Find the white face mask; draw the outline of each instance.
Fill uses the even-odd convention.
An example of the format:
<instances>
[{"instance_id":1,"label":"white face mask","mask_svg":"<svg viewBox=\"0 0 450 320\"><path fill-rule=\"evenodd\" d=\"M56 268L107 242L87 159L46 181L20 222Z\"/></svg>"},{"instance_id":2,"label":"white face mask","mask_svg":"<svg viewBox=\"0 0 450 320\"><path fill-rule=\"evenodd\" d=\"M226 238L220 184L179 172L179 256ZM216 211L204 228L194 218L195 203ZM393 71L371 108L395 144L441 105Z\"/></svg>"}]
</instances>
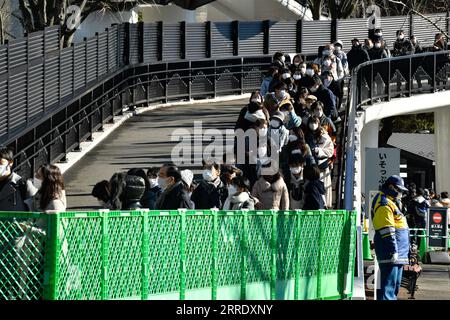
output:
<instances>
[{"instance_id":1,"label":"white face mask","mask_svg":"<svg viewBox=\"0 0 450 320\"><path fill-rule=\"evenodd\" d=\"M3 177L8 175L8 170L9 166L8 164L6 165L0 165L0 177Z\"/></svg>"},{"instance_id":2,"label":"white face mask","mask_svg":"<svg viewBox=\"0 0 450 320\"><path fill-rule=\"evenodd\" d=\"M381 48L381 43L375 43L375 48L377 48L377 49Z\"/></svg>"},{"instance_id":3,"label":"white face mask","mask_svg":"<svg viewBox=\"0 0 450 320\"><path fill-rule=\"evenodd\" d=\"M230 185L228 188L228 194L229 196L233 196L238 192L237 188L233 185Z\"/></svg>"},{"instance_id":4,"label":"white face mask","mask_svg":"<svg viewBox=\"0 0 450 320\"><path fill-rule=\"evenodd\" d=\"M379 32L374 34L377 36L382 36L383 34Z\"/></svg>"},{"instance_id":5,"label":"white face mask","mask_svg":"<svg viewBox=\"0 0 450 320\"><path fill-rule=\"evenodd\" d=\"M295 135L289 135L289 142L294 142L298 140L298 137Z\"/></svg>"},{"instance_id":6,"label":"white face mask","mask_svg":"<svg viewBox=\"0 0 450 320\"><path fill-rule=\"evenodd\" d=\"M299 62L294 62L294 64L297 68L300 64Z\"/></svg>"},{"instance_id":7,"label":"white face mask","mask_svg":"<svg viewBox=\"0 0 450 320\"><path fill-rule=\"evenodd\" d=\"M311 123L309 126L310 129L314 132L318 129L319 125L315 123Z\"/></svg>"},{"instance_id":8,"label":"white face mask","mask_svg":"<svg viewBox=\"0 0 450 320\"><path fill-rule=\"evenodd\" d=\"M325 68L326 67L330 67L332 63L330 60L325 60L324 63Z\"/></svg>"},{"instance_id":9,"label":"white face mask","mask_svg":"<svg viewBox=\"0 0 450 320\"><path fill-rule=\"evenodd\" d=\"M33 184L37 189L41 189L42 184L42 180L39 179L35 177L33 179Z\"/></svg>"},{"instance_id":10,"label":"white face mask","mask_svg":"<svg viewBox=\"0 0 450 320\"><path fill-rule=\"evenodd\" d=\"M323 116L323 112L321 109L320 111L316 110L315 112L314 110L314 115L317 117L321 118Z\"/></svg>"},{"instance_id":11,"label":"white face mask","mask_svg":"<svg viewBox=\"0 0 450 320\"><path fill-rule=\"evenodd\" d=\"M287 98L287 94L285 90L281 90L279 93L280 100L284 100L283 99Z\"/></svg>"},{"instance_id":12,"label":"white face mask","mask_svg":"<svg viewBox=\"0 0 450 320\"><path fill-rule=\"evenodd\" d=\"M259 104L261 104L261 99L257 98L253 98L252 100L251 98L251 102Z\"/></svg>"},{"instance_id":13,"label":"white face mask","mask_svg":"<svg viewBox=\"0 0 450 320\"><path fill-rule=\"evenodd\" d=\"M281 125L279 121L280 120L274 120L276 119L270 121L270 126L273 128L278 129Z\"/></svg>"},{"instance_id":14,"label":"white face mask","mask_svg":"<svg viewBox=\"0 0 450 320\"><path fill-rule=\"evenodd\" d=\"M157 179L157 183L162 189L166 189L168 185L168 178L164 178L158 177Z\"/></svg>"},{"instance_id":15,"label":"white face mask","mask_svg":"<svg viewBox=\"0 0 450 320\"><path fill-rule=\"evenodd\" d=\"M306 71L305 71L307 75L312 77L315 73L313 69L306 69Z\"/></svg>"},{"instance_id":16,"label":"white face mask","mask_svg":"<svg viewBox=\"0 0 450 320\"><path fill-rule=\"evenodd\" d=\"M158 179L156 178L154 179L149 179L150 184L150 188L154 188L154 187L158 186Z\"/></svg>"},{"instance_id":17,"label":"white face mask","mask_svg":"<svg viewBox=\"0 0 450 320\"><path fill-rule=\"evenodd\" d=\"M265 127L260 129L259 130L259 136L267 136L267 131L268 131L267 127Z\"/></svg>"},{"instance_id":18,"label":"white face mask","mask_svg":"<svg viewBox=\"0 0 450 320\"><path fill-rule=\"evenodd\" d=\"M339 53L343 50L339 47L337 47L335 51L337 53Z\"/></svg>"},{"instance_id":19,"label":"white face mask","mask_svg":"<svg viewBox=\"0 0 450 320\"><path fill-rule=\"evenodd\" d=\"M302 171L302 167L291 167L290 169L291 173L297 175L301 173Z\"/></svg>"},{"instance_id":20,"label":"white face mask","mask_svg":"<svg viewBox=\"0 0 450 320\"><path fill-rule=\"evenodd\" d=\"M295 79L293 80L300 80L302 78L300 74L294 74L293 78Z\"/></svg>"},{"instance_id":21,"label":"white face mask","mask_svg":"<svg viewBox=\"0 0 450 320\"><path fill-rule=\"evenodd\" d=\"M398 38L399 40L403 40L404 39L404 35L399 35Z\"/></svg>"},{"instance_id":22,"label":"white face mask","mask_svg":"<svg viewBox=\"0 0 450 320\"><path fill-rule=\"evenodd\" d=\"M210 182L214 180L215 178L214 174L213 174L212 170L204 170L202 174L203 178L205 181Z\"/></svg>"},{"instance_id":23,"label":"white face mask","mask_svg":"<svg viewBox=\"0 0 450 320\"><path fill-rule=\"evenodd\" d=\"M324 50L323 52L323 56L329 56L330 54L330 50Z\"/></svg>"},{"instance_id":24,"label":"white face mask","mask_svg":"<svg viewBox=\"0 0 450 320\"><path fill-rule=\"evenodd\" d=\"M282 56L280 60L284 63L286 59L285 56Z\"/></svg>"},{"instance_id":25,"label":"white face mask","mask_svg":"<svg viewBox=\"0 0 450 320\"><path fill-rule=\"evenodd\" d=\"M285 80L291 78L291 77L290 73L285 73L283 74L282 75L282 79Z\"/></svg>"}]
</instances>

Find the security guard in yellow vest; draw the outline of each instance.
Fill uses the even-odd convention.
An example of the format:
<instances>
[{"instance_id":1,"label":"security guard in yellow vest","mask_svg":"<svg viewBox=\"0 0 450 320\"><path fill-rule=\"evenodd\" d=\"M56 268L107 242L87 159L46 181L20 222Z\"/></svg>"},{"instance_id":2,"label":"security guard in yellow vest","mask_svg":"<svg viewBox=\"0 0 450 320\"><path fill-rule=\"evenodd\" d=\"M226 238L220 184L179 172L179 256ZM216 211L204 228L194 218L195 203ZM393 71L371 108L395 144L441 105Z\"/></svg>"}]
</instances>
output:
<instances>
[{"instance_id":1,"label":"security guard in yellow vest","mask_svg":"<svg viewBox=\"0 0 450 320\"><path fill-rule=\"evenodd\" d=\"M382 186L380 192L374 197L371 208L373 222L373 226L375 230L374 242L375 246L375 251L380 270L381 276L380 287L377 291L377 300L396 300L400 287L404 265L409 263L408 255L409 253L409 230L406 219L400 209L400 202L403 192L407 191L402 178L395 175L388 178Z\"/></svg>"}]
</instances>

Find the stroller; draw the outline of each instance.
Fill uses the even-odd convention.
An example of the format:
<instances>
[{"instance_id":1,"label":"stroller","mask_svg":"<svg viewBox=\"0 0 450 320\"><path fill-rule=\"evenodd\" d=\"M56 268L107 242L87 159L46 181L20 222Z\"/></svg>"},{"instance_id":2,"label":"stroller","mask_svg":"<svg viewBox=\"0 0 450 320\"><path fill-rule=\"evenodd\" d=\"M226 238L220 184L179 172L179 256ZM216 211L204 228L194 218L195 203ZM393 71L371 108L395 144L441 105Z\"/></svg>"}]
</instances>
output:
<instances>
[{"instance_id":1,"label":"stroller","mask_svg":"<svg viewBox=\"0 0 450 320\"><path fill-rule=\"evenodd\" d=\"M418 288L416 284L419 277L422 271L422 267L419 264L419 256L418 247L415 243L411 243L409 253L409 265L404 265L401 286L407 289L408 293L411 296L407 299L415 299L414 295Z\"/></svg>"}]
</instances>

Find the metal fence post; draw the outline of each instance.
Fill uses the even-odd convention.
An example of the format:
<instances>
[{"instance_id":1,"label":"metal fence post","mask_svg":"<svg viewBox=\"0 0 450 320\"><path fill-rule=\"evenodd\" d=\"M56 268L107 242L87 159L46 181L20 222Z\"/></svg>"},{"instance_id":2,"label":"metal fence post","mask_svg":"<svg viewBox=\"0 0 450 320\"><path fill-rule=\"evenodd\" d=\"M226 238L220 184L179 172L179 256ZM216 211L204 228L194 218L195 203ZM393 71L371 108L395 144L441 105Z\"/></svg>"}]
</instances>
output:
<instances>
[{"instance_id":1,"label":"metal fence post","mask_svg":"<svg viewBox=\"0 0 450 320\"><path fill-rule=\"evenodd\" d=\"M211 210L213 217L212 243L212 250L211 273L211 300L217 300L217 284L218 272L217 268L218 260L218 211L217 209L215 210Z\"/></svg>"},{"instance_id":2,"label":"metal fence post","mask_svg":"<svg viewBox=\"0 0 450 320\"><path fill-rule=\"evenodd\" d=\"M123 57L122 57L124 65L129 65L130 63L130 23L128 22L127 21L124 25L124 44Z\"/></svg>"},{"instance_id":3,"label":"metal fence post","mask_svg":"<svg viewBox=\"0 0 450 320\"><path fill-rule=\"evenodd\" d=\"M323 264L322 261L324 254L323 249L324 251L324 243L323 245L324 239L324 234L323 236L324 230L323 225L325 224L323 223L324 217L324 212L320 212L320 223L319 244L319 257L318 261L317 278L317 299L322 299L321 293L322 289Z\"/></svg>"},{"instance_id":4,"label":"metal fence post","mask_svg":"<svg viewBox=\"0 0 450 320\"><path fill-rule=\"evenodd\" d=\"M296 26L296 45L297 53L301 53L302 52L302 48L303 30L303 20L298 20Z\"/></svg>"},{"instance_id":5,"label":"metal fence post","mask_svg":"<svg viewBox=\"0 0 450 320\"><path fill-rule=\"evenodd\" d=\"M239 54L239 21L235 20L236 21L232 21L232 32L233 50L233 54L234 56L238 56Z\"/></svg>"},{"instance_id":6,"label":"metal fence post","mask_svg":"<svg viewBox=\"0 0 450 320\"><path fill-rule=\"evenodd\" d=\"M99 210L100 216L102 220L102 252L101 256L102 264L102 268L101 295L101 299L106 301L109 297L109 290L108 286L109 274L109 241L110 243L108 228L108 220L109 210Z\"/></svg>"},{"instance_id":7,"label":"metal fence post","mask_svg":"<svg viewBox=\"0 0 450 320\"><path fill-rule=\"evenodd\" d=\"M61 225L60 224L60 218L59 214L42 214L47 221L47 230L45 250L44 275L44 291L43 298L46 300L54 300L58 299L59 293L58 291L59 269L60 240L59 237Z\"/></svg>"},{"instance_id":8,"label":"metal fence post","mask_svg":"<svg viewBox=\"0 0 450 320\"><path fill-rule=\"evenodd\" d=\"M138 22L138 63L143 63L144 61L144 22Z\"/></svg>"},{"instance_id":9,"label":"metal fence post","mask_svg":"<svg viewBox=\"0 0 450 320\"><path fill-rule=\"evenodd\" d=\"M212 54L212 38L211 25L211 21L207 21L205 24L205 38L206 36L205 43L205 57L207 58L211 58Z\"/></svg>"},{"instance_id":10,"label":"metal fence post","mask_svg":"<svg viewBox=\"0 0 450 320\"><path fill-rule=\"evenodd\" d=\"M242 251L241 259L241 283L240 296L241 300L246 300L247 279L248 277L248 240L249 242L248 235L248 211L244 210L246 211L241 211L243 219L243 224L241 242L241 253Z\"/></svg>"},{"instance_id":11,"label":"metal fence post","mask_svg":"<svg viewBox=\"0 0 450 320\"><path fill-rule=\"evenodd\" d=\"M157 53L158 59L159 61L163 60L163 23L164 22L161 21L157 22Z\"/></svg>"},{"instance_id":12,"label":"metal fence post","mask_svg":"<svg viewBox=\"0 0 450 320\"><path fill-rule=\"evenodd\" d=\"M271 238L271 273L270 290L270 294L271 300L275 300L276 298L276 294L277 272L277 211L273 210L271 212L272 227L271 230L272 231Z\"/></svg>"},{"instance_id":13,"label":"metal fence post","mask_svg":"<svg viewBox=\"0 0 450 320\"><path fill-rule=\"evenodd\" d=\"M337 39L337 32L338 20L336 19L332 19L331 22L331 43L334 43Z\"/></svg>"},{"instance_id":14,"label":"metal fence post","mask_svg":"<svg viewBox=\"0 0 450 320\"><path fill-rule=\"evenodd\" d=\"M180 59L186 59L186 23L187 22L184 21L180 22Z\"/></svg>"},{"instance_id":15,"label":"metal fence post","mask_svg":"<svg viewBox=\"0 0 450 320\"><path fill-rule=\"evenodd\" d=\"M179 300L185 300L186 282L186 210L180 209L178 211L178 215L180 219L180 249L179 247L180 253L179 276L180 280L180 284Z\"/></svg>"},{"instance_id":16,"label":"metal fence post","mask_svg":"<svg viewBox=\"0 0 450 320\"><path fill-rule=\"evenodd\" d=\"M148 300L149 288L149 234L149 210L141 210L142 222L142 232L143 236L142 243L142 275L141 300Z\"/></svg>"},{"instance_id":17,"label":"metal fence post","mask_svg":"<svg viewBox=\"0 0 450 320\"><path fill-rule=\"evenodd\" d=\"M300 241L300 229L301 225L300 222L302 210L296 210L296 226L295 231L296 229L295 254L295 275L294 296L294 300L299 300L300 280L300 256L299 251L301 239Z\"/></svg>"},{"instance_id":18,"label":"metal fence post","mask_svg":"<svg viewBox=\"0 0 450 320\"><path fill-rule=\"evenodd\" d=\"M270 53L270 24L271 24L270 20L264 20L263 23L264 41L263 39L263 53L267 55L268 54Z\"/></svg>"}]
</instances>

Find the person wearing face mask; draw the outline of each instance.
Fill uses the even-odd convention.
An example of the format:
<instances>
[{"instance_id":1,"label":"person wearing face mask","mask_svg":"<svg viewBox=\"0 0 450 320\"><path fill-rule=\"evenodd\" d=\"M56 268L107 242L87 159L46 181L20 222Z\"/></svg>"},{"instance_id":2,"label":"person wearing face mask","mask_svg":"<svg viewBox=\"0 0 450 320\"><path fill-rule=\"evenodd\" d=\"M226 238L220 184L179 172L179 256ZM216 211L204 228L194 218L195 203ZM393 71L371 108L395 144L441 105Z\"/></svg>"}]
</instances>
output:
<instances>
[{"instance_id":1,"label":"person wearing face mask","mask_svg":"<svg viewBox=\"0 0 450 320\"><path fill-rule=\"evenodd\" d=\"M235 125L235 130L240 129L245 131L252 127L258 119L269 120L269 114L267 110L263 107L262 98L259 91L256 91L251 94L248 105L241 109L239 114L238 119Z\"/></svg>"},{"instance_id":2,"label":"person wearing face mask","mask_svg":"<svg viewBox=\"0 0 450 320\"><path fill-rule=\"evenodd\" d=\"M260 93L263 98L269 91L269 90L270 85L274 79L278 78L278 68L272 66L272 67L269 68L261 84Z\"/></svg>"},{"instance_id":3,"label":"person wearing face mask","mask_svg":"<svg viewBox=\"0 0 450 320\"><path fill-rule=\"evenodd\" d=\"M281 111L276 111L270 119L269 126L268 135L268 139L271 143L268 144L268 151L271 155L273 151L279 153L283 150L282 149L288 142L289 132L284 125L284 115Z\"/></svg>"},{"instance_id":4,"label":"person wearing face mask","mask_svg":"<svg viewBox=\"0 0 450 320\"><path fill-rule=\"evenodd\" d=\"M221 209L228 195L226 187L222 180L220 178L220 165L216 163L209 164L203 160L203 173L202 171L203 180L199 184L192 194L191 199L194 203L196 209L210 209L214 208Z\"/></svg>"},{"instance_id":5,"label":"person wearing face mask","mask_svg":"<svg viewBox=\"0 0 450 320\"><path fill-rule=\"evenodd\" d=\"M300 68L301 66L304 62L303 57L302 59L301 55L298 54L294 56L292 64L289 65L289 69L291 73L291 74L295 74Z\"/></svg>"},{"instance_id":6,"label":"person wearing face mask","mask_svg":"<svg viewBox=\"0 0 450 320\"><path fill-rule=\"evenodd\" d=\"M295 82L289 69L284 69L281 75L282 81L286 86L286 91L289 95L289 99L292 96L294 96L296 92L296 89Z\"/></svg>"},{"instance_id":7,"label":"person wearing face mask","mask_svg":"<svg viewBox=\"0 0 450 320\"><path fill-rule=\"evenodd\" d=\"M325 187L325 196L327 208L332 208L332 182L330 166L330 162L332 161L334 154L334 144L326 131L320 125L320 118L313 116L309 119L308 126L309 130L305 134L306 141L310 147L316 162L320 170L320 178Z\"/></svg>"},{"instance_id":8,"label":"person wearing face mask","mask_svg":"<svg viewBox=\"0 0 450 320\"><path fill-rule=\"evenodd\" d=\"M244 209L251 210L255 210L255 205L260 201L254 197L250 193L250 181L246 178L242 176L237 176L232 179L231 183L228 188L228 196L223 206L223 210L240 210Z\"/></svg>"},{"instance_id":9,"label":"person wearing face mask","mask_svg":"<svg viewBox=\"0 0 450 320\"><path fill-rule=\"evenodd\" d=\"M109 181L105 180L104 180L95 184L95 185L92 190L91 195L96 198L100 207L104 209L112 209L111 204L111 187Z\"/></svg>"},{"instance_id":10,"label":"person wearing face mask","mask_svg":"<svg viewBox=\"0 0 450 320\"><path fill-rule=\"evenodd\" d=\"M166 210L189 209L193 209L192 203L182 181L180 170L175 165L171 164L164 164L160 169L158 173L158 184L162 189L163 191L160 196L157 200L155 207L156 210Z\"/></svg>"},{"instance_id":11,"label":"person wearing face mask","mask_svg":"<svg viewBox=\"0 0 450 320\"><path fill-rule=\"evenodd\" d=\"M336 99L336 109L339 110L343 99L343 81L335 81L333 73L329 71L325 71L322 75L322 77L323 85L328 89L335 95Z\"/></svg>"},{"instance_id":12,"label":"person wearing face mask","mask_svg":"<svg viewBox=\"0 0 450 320\"><path fill-rule=\"evenodd\" d=\"M162 189L158 184L158 176L159 168L155 167L152 167L147 170L147 175L149 183L149 191L147 194L148 207L151 211L156 209L156 202L158 198L161 194L162 193Z\"/></svg>"},{"instance_id":13,"label":"person wearing face mask","mask_svg":"<svg viewBox=\"0 0 450 320\"><path fill-rule=\"evenodd\" d=\"M384 59L389 57L387 50L383 45L383 40L381 37L376 36L374 39L373 47L368 50L368 53L371 61L375 60Z\"/></svg>"},{"instance_id":14,"label":"person wearing face mask","mask_svg":"<svg viewBox=\"0 0 450 320\"><path fill-rule=\"evenodd\" d=\"M343 50L343 42L339 40L335 42L334 45L335 50L334 51L334 55L341 61L344 73L344 75L349 75L349 68L347 55Z\"/></svg>"},{"instance_id":15,"label":"person wearing face mask","mask_svg":"<svg viewBox=\"0 0 450 320\"><path fill-rule=\"evenodd\" d=\"M405 35L403 30L399 30L396 32L397 38L393 47L393 55L394 57L414 54L414 48L409 40L405 39Z\"/></svg>"},{"instance_id":16,"label":"person wearing face mask","mask_svg":"<svg viewBox=\"0 0 450 320\"><path fill-rule=\"evenodd\" d=\"M355 37L352 41L352 46L351 50L347 53L348 65L350 73L356 66L363 63L371 60L366 50L361 46L360 41L356 38Z\"/></svg>"},{"instance_id":17,"label":"person wearing face mask","mask_svg":"<svg viewBox=\"0 0 450 320\"><path fill-rule=\"evenodd\" d=\"M283 113L284 115L284 126L289 130L296 127L300 127L302 123L302 119L296 115L292 102L288 99L281 102L280 105L279 111Z\"/></svg>"},{"instance_id":18,"label":"person wearing face mask","mask_svg":"<svg viewBox=\"0 0 450 320\"><path fill-rule=\"evenodd\" d=\"M309 83L311 78L316 74L316 72L314 68L314 64L310 63L306 65L304 74L300 80L298 80L297 84L298 88L304 87L308 87L308 83Z\"/></svg>"},{"instance_id":19,"label":"person wearing face mask","mask_svg":"<svg viewBox=\"0 0 450 320\"><path fill-rule=\"evenodd\" d=\"M404 185L404 180L400 177L395 175L389 177L383 184L371 203L371 216L375 233L374 238L375 252L380 269L381 276L379 289L377 291L377 300L397 300L397 296L400 288L403 270L403 265L409 264L409 228L405 216L401 213L400 205L403 192L409 191Z\"/></svg>"},{"instance_id":20,"label":"person wearing face mask","mask_svg":"<svg viewBox=\"0 0 450 320\"><path fill-rule=\"evenodd\" d=\"M13 152L8 148L0 145L0 211L30 211L31 198L37 193L37 188L32 184L30 180L26 181L20 176L12 171L14 159Z\"/></svg>"},{"instance_id":21,"label":"person wearing face mask","mask_svg":"<svg viewBox=\"0 0 450 320\"><path fill-rule=\"evenodd\" d=\"M194 182L194 175L192 171L187 169L180 171L181 176L181 180L183 184L184 188L188 195L189 199L191 198L193 192L196 188L197 186ZM192 210L193 209L195 209L195 204L191 199L190 201Z\"/></svg>"},{"instance_id":22,"label":"person wearing face mask","mask_svg":"<svg viewBox=\"0 0 450 320\"><path fill-rule=\"evenodd\" d=\"M336 96L327 88L323 85L321 80L319 76L314 76L311 80L308 88L312 95L318 98L317 99L323 103L324 107L324 111L325 115L333 120L338 119L338 113L336 107Z\"/></svg>"},{"instance_id":23,"label":"person wearing face mask","mask_svg":"<svg viewBox=\"0 0 450 320\"><path fill-rule=\"evenodd\" d=\"M268 161L263 164L260 177L253 187L251 195L260 201L256 204L257 210L289 210L289 192L282 176L278 171L271 167L271 162L269 158Z\"/></svg>"},{"instance_id":24,"label":"person wearing face mask","mask_svg":"<svg viewBox=\"0 0 450 320\"><path fill-rule=\"evenodd\" d=\"M298 210L303 208L304 200L304 184L303 171L305 164L305 159L299 154L295 154L290 157L289 162L289 177L290 175L289 183L287 183L290 199L290 210Z\"/></svg>"},{"instance_id":25,"label":"person wearing face mask","mask_svg":"<svg viewBox=\"0 0 450 320\"><path fill-rule=\"evenodd\" d=\"M272 66L277 68L280 70L284 69L286 66L285 62L286 60L285 56L283 52L276 52L273 57L273 59Z\"/></svg>"},{"instance_id":26,"label":"person wearing face mask","mask_svg":"<svg viewBox=\"0 0 450 320\"><path fill-rule=\"evenodd\" d=\"M323 105L320 101L316 101L311 107L311 108L313 115L320 119L320 126L325 129L328 134L334 143L336 142L337 134L337 130L334 124L329 117L326 116L323 111Z\"/></svg>"}]
</instances>

